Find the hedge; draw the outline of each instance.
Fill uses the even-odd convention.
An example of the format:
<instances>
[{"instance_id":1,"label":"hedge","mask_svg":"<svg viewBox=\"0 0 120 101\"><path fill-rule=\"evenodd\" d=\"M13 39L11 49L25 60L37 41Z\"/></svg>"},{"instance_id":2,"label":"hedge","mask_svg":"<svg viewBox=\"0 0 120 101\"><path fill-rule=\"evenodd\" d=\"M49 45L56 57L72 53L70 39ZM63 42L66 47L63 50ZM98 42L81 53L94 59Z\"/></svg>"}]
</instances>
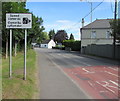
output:
<instances>
[{"instance_id":1,"label":"hedge","mask_svg":"<svg viewBox=\"0 0 120 101\"><path fill-rule=\"evenodd\" d=\"M72 51L80 51L81 47L81 41L69 40L64 40L63 43L64 46L67 47L71 48Z\"/></svg>"}]
</instances>

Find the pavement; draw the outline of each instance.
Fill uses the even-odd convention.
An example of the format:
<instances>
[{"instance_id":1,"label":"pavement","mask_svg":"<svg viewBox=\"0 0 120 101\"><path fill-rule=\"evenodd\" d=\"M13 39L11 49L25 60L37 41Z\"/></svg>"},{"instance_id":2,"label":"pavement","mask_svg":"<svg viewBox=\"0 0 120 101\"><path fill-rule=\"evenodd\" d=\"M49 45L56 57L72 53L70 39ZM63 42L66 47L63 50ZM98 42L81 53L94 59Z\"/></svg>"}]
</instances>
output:
<instances>
[{"instance_id":1,"label":"pavement","mask_svg":"<svg viewBox=\"0 0 120 101\"><path fill-rule=\"evenodd\" d=\"M40 85L40 98L43 99L115 99L117 100L119 96L119 92L118 94L119 88L118 79L120 78L118 74L119 68L118 70L119 65L118 62L112 60L104 59L100 58L100 59L96 57L96 58L87 57L74 52L67 52L62 50L58 50L46 49L36 48L38 49L35 49L38 55L38 61L39 71L40 71L39 75L40 81L39 79Z\"/></svg>"}]
</instances>

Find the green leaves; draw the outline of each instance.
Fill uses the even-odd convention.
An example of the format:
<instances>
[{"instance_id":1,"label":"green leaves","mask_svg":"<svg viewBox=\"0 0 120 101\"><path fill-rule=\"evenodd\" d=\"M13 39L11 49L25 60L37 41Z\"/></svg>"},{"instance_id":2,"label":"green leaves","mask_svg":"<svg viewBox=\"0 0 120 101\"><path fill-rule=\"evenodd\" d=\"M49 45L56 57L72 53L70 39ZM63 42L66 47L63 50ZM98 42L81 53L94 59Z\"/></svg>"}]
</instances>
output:
<instances>
[{"instance_id":1,"label":"green leaves","mask_svg":"<svg viewBox=\"0 0 120 101\"><path fill-rule=\"evenodd\" d=\"M26 9L26 2L3 2L2 5L2 32L3 30L2 36L3 42L1 43L3 43L2 47L4 51L2 52L5 52L6 47L5 45L7 44L5 43L9 41L9 29L6 29L6 13L32 13L28 10L30 9ZM32 14L32 27L31 29L27 29L27 43L29 47L33 41L37 42L41 42L44 39L48 38L45 32L44 34L43 32L45 29L43 25L42 27L43 19L40 17L36 17L36 16ZM25 33L24 29L14 29L12 30L13 34L13 48L14 48L16 41L18 45L19 48L20 46L20 49L22 49L24 45L24 33Z\"/></svg>"},{"instance_id":2,"label":"green leaves","mask_svg":"<svg viewBox=\"0 0 120 101\"><path fill-rule=\"evenodd\" d=\"M58 30L54 37L55 42L60 43L64 42L62 41L68 39L68 36L65 30Z\"/></svg>"},{"instance_id":3,"label":"green leaves","mask_svg":"<svg viewBox=\"0 0 120 101\"><path fill-rule=\"evenodd\" d=\"M63 43L64 46L67 47L71 48L73 52L74 51L80 51L81 45L81 41L69 40L64 40Z\"/></svg>"},{"instance_id":4,"label":"green leaves","mask_svg":"<svg viewBox=\"0 0 120 101\"><path fill-rule=\"evenodd\" d=\"M116 19L118 20L112 20L110 23L110 24L112 31L112 35L113 37L115 32L116 33L116 37L119 41L120 39L120 19Z\"/></svg>"},{"instance_id":5,"label":"green leaves","mask_svg":"<svg viewBox=\"0 0 120 101\"><path fill-rule=\"evenodd\" d=\"M55 34L54 28L53 30L50 30L48 36L49 34L49 38L52 39Z\"/></svg>"}]
</instances>

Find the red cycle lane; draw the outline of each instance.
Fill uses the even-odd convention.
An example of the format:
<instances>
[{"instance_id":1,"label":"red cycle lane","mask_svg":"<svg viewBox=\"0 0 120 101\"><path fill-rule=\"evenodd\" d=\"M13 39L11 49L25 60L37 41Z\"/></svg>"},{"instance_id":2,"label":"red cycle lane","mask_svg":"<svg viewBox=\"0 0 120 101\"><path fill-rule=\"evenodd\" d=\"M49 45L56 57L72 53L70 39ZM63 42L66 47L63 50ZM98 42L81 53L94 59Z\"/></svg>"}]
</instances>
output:
<instances>
[{"instance_id":1,"label":"red cycle lane","mask_svg":"<svg viewBox=\"0 0 120 101\"><path fill-rule=\"evenodd\" d=\"M120 77L118 74L118 66L84 66L86 67L82 67L68 68L63 68L63 69L73 80L77 82L82 89L89 95L93 98L96 99L118 99L119 95L118 92L120 89L120 85L118 84L118 80Z\"/></svg>"}]
</instances>

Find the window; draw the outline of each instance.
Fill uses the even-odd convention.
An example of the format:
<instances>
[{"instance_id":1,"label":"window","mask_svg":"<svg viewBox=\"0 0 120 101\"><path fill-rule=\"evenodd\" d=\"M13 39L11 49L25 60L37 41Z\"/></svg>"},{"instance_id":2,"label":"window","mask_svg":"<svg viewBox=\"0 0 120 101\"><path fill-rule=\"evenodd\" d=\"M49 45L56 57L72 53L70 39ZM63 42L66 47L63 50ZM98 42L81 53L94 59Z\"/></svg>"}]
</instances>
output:
<instances>
[{"instance_id":1,"label":"window","mask_svg":"<svg viewBox=\"0 0 120 101\"><path fill-rule=\"evenodd\" d=\"M92 31L91 36L91 38L96 38L96 31Z\"/></svg>"},{"instance_id":2,"label":"window","mask_svg":"<svg viewBox=\"0 0 120 101\"><path fill-rule=\"evenodd\" d=\"M106 38L108 38L106 39L111 38L111 36L110 31L107 31L106 34Z\"/></svg>"}]
</instances>

